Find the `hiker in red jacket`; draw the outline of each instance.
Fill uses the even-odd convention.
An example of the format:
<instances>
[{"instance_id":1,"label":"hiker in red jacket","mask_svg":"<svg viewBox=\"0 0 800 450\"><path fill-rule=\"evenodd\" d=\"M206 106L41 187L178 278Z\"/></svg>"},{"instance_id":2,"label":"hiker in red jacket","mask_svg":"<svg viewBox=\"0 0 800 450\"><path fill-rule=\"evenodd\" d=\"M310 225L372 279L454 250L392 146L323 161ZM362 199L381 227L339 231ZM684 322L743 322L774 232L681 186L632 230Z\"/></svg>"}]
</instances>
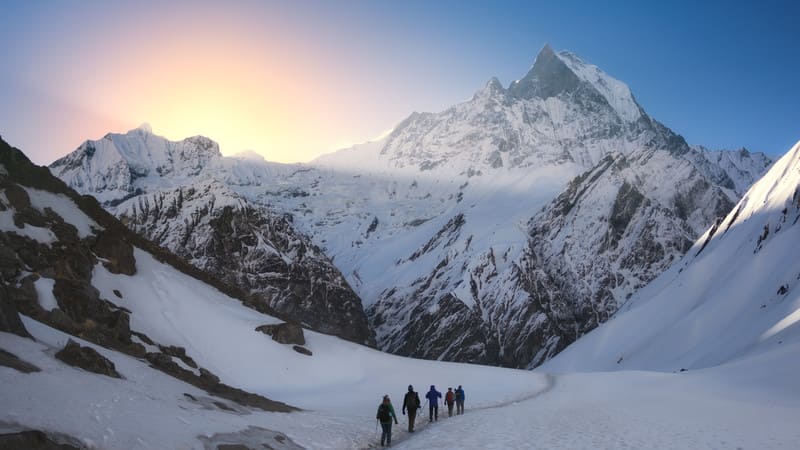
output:
<instances>
[{"instance_id":1,"label":"hiker in red jacket","mask_svg":"<svg viewBox=\"0 0 800 450\"><path fill-rule=\"evenodd\" d=\"M448 410L448 413L449 417L452 417L454 404L455 404L455 395L451 387L448 387L448 390L445 396L445 402L447 406Z\"/></svg>"}]
</instances>

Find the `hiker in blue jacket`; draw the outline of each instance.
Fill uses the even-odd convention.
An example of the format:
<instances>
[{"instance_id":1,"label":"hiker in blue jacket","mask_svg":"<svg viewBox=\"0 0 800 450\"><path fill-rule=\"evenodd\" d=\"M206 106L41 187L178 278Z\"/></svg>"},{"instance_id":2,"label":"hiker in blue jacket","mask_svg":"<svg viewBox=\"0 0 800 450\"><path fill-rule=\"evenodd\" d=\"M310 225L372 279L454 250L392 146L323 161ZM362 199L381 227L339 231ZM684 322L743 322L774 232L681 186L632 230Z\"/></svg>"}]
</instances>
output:
<instances>
[{"instance_id":1,"label":"hiker in blue jacket","mask_svg":"<svg viewBox=\"0 0 800 450\"><path fill-rule=\"evenodd\" d=\"M426 395L426 399L428 400L429 404L429 423L435 420L438 421L438 407L439 401L442 397L442 394L436 390L434 385L431 385L429 391Z\"/></svg>"},{"instance_id":2,"label":"hiker in blue jacket","mask_svg":"<svg viewBox=\"0 0 800 450\"><path fill-rule=\"evenodd\" d=\"M457 415L464 414L464 407L465 393L461 385L459 385L455 392L455 395Z\"/></svg>"}]
</instances>

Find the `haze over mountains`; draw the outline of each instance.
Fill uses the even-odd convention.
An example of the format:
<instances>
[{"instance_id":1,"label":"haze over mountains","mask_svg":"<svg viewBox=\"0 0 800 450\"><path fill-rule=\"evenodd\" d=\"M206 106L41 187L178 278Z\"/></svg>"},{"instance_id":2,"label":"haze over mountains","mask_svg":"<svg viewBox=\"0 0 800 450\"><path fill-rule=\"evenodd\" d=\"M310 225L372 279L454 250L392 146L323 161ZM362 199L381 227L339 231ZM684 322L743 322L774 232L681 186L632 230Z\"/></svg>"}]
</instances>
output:
<instances>
[{"instance_id":1,"label":"haze over mountains","mask_svg":"<svg viewBox=\"0 0 800 450\"><path fill-rule=\"evenodd\" d=\"M681 137L648 116L625 85L567 51L557 53L545 45L528 74L505 89L493 78L469 100L440 113L413 113L383 139L330 154L308 164L281 165L248 158L222 157L215 143L200 136L172 143L143 128L89 142L51 165L52 171L81 193L93 195L134 230L254 295L251 305L267 305L312 328L370 344L373 334L380 349L401 355L519 367L535 367L608 318L636 291L678 260L704 230L726 214L771 162L765 155L746 151L716 152L688 145Z\"/></svg>"}]
</instances>

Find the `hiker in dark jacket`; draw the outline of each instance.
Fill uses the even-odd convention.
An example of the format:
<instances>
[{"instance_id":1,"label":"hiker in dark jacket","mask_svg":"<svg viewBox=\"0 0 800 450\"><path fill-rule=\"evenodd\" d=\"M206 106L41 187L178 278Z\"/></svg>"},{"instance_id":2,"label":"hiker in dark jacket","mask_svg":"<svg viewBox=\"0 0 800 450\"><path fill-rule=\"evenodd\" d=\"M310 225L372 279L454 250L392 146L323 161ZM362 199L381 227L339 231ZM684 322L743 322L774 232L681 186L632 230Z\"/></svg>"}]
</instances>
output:
<instances>
[{"instance_id":1,"label":"hiker in dark jacket","mask_svg":"<svg viewBox=\"0 0 800 450\"><path fill-rule=\"evenodd\" d=\"M438 421L438 407L439 401L442 397L442 394L436 390L434 385L431 385L429 391L426 395L426 399L428 400L429 404L429 423L435 420Z\"/></svg>"},{"instance_id":2,"label":"hiker in dark jacket","mask_svg":"<svg viewBox=\"0 0 800 450\"><path fill-rule=\"evenodd\" d=\"M385 395L382 402L379 406L377 411L376 418L380 423L382 428L381 442L381 446L385 445L390 446L391 444L391 437L392 421L393 419L395 424L398 424L394 409L391 403L389 396Z\"/></svg>"},{"instance_id":3,"label":"hiker in dark jacket","mask_svg":"<svg viewBox=\"0 0 800 450\"><path fill-rule=\"evenodd\" d=\"M413 385L408 385L408 391L405 395L403 404L402 408L402 412L405 416L407 409L408 411L408 432L414 432L414 424L417 411L421 406L421 403L419 398L418 393L413 390Z\"/></svg>"},{"instance_id":4,"label":"hiker in dark jacket","mask_svg":"<svg viewBox=\"0 0 800 450\"><path fill-rule=\"evenodd\" d=\"M461 385L459 385L455 392L455 397L457 408L457 415L464 414L464 406L465 394L463 389Z\"/></svg>"},{"instance_id":5,"label":"hiker in dark jacket","mask_svg":"<svg viewBox=\"0 0 800 450\"><path fill-rule=\"evenodd\" d=\"M445 404L447 405L448 413L448 417L452 417L453 409L455 402L455 395L451 387L448 387L448 391L445 395Z\"/></svg>"}]
</instances>

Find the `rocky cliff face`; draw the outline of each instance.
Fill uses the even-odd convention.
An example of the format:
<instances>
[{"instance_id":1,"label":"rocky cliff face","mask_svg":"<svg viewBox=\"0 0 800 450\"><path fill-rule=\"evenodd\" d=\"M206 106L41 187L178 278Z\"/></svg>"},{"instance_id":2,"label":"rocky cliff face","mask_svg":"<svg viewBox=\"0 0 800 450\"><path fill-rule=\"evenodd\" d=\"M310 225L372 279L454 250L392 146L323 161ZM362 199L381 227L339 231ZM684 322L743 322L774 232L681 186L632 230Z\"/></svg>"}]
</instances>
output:
<instances>
[{"instance_id":1,"label":"rocky cliff face","mask_svg":"<svg viewBox=\"0 0 800 450\"><path fill-rule=\"evenodd\" d=\"M294 229L291 216L270 212L251 204L216 181L209 182L138 196L119 205L116 211L122 222L138 233L159 243L199 268L250 293L247 300L248 305L263 312L278 311L310 328L369 345L375 344L359 299L339 272L314 244Z\"/></svg>"}]
</instances>

